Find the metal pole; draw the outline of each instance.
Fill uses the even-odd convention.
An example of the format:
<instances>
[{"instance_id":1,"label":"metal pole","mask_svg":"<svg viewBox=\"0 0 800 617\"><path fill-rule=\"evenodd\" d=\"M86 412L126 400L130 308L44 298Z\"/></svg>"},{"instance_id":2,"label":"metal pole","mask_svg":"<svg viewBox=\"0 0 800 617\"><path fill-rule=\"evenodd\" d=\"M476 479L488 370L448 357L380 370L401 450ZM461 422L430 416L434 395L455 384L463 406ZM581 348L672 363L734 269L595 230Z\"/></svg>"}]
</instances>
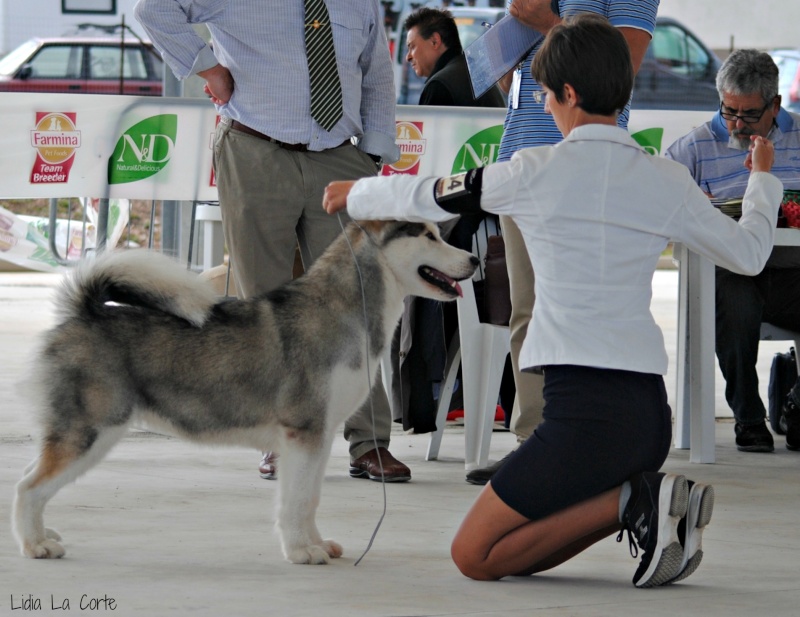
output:
<instances>
[{"instance_id":1,"label":"metal pole","mask_svg":"<svg viewBox=\"0 0 800 617\"><path fill-rule=\"evenodd\" d=\"M106 247L107 237L109 203L109 199L100 198L98 205L98 217L97 230L96 251L98 254L104 251Z\"/></svg>"}]
</instances>

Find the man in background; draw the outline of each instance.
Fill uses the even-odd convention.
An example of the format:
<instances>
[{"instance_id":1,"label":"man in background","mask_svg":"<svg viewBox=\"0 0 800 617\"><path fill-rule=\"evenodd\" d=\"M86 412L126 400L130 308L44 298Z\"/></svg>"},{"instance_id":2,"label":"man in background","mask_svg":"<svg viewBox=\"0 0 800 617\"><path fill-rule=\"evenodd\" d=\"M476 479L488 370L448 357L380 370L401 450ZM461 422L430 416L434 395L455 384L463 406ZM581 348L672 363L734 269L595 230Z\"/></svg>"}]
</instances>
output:
<instances>
[{"instance_id":1,"label":"man in background","mask_svg":"<svg viewBox=\"0 0 800 617\"><path fill-rule=\"evenodd\" d=\"M381 11L377 1L350 0L265 3L259 0L140 0L135 9L136 16L179 80L195 74L206 80L205 90L220 115L214 142L214 160L225 239L241 297L265 294L292 279L295 253L298 246L306 270L341 232L340 223L321 208L324 187L332 180L354 179L377 174L383 161L390 163L400 159L395 140L395 100L392 69ZM380 378L370 393L374 408L374 427L369 400L346 421L344 433L350 444L350 476L398 482L410 480L410 470L388 452L392 416ZM275 478L275 453L266 452L259 468L262 478ZM209 45L194 31L197 24L205 24L212 37Z\"/></svg>"},{"instance_id":2,"label":"man in background","mask_svg":"<svg viewBox=\"0 0 800 617\"><path fill-rule=\"evenodd\" d=\"M505 107L505 102L499 89L494 86L477 99L473 95L467 64L463 52L456 23L450 11L423 7L410 14L404 24L407 35L407 59L418 76L428 78L419 99L419 105L471 106L480 107Z\"/></svg>"},{"instance_id":3,"label":"man in background","mask_svg":"<svg viewBox=\"0 0 800 617\"><path fill-rule=\"evenodd\" d=\"M666 156L686 165L697 184L711 197L724 199L741 198L744 194L749 173L744 164L753 135L765 137L774 143L775 161L771 172L782 181L785 189L800 190L800 116L783 110L778 92L779 74L777 66L767 53L746 49L734 51L725 61L717 74L716 84L720 99L720 109L710 120L679 139L666 150ZM726 384L725 395L736 421L734 426L737 449L747 452L773 452L774 440L765 422L766 410L759 394L756 366L762 321L794 331L800 331L800 247L776 247L763 271L754 277L739 275L718 266L715 272L716 355ZM786 437L787 449L800 449L800 405L795 404L794 413L786 415L792 426Z\"/></svg>"},{"instance_id":4,"label":"man in background","mask_svg":"<svg viewBox=\"0 0 800 617\"><path fill-rule=\"evenodd\" d=\"M391 355L394 366L392 384L395 420L402 419L404 429L422 433L436 430L437 403L435 391L443 380L446 361L446 349L457 327L456 303L445 303L423 298L407 298L396 347ZM408 52L406 59L418 76L428 78L419 98L419 105L444 106L490 107L501 108L505 106L504 97L495 85L476 100L473 94L470 78L456 23L451 13L445 9L422 7L411 13L404 22ZM442 226L442 236L450 245L472 252L473 237L485 215L481 214L465 215Z\"/></svg>"}]
</instances>

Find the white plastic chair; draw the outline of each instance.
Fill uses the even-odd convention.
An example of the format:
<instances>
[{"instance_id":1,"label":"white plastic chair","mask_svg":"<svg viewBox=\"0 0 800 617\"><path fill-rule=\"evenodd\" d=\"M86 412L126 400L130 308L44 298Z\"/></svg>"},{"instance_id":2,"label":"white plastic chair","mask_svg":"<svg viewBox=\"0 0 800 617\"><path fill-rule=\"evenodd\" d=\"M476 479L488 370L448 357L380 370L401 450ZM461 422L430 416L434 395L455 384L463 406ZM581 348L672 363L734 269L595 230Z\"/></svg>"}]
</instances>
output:
<instances>
[{"instance_id":1,"label":"white plastic chair","mask_svg":"<svg viewBox=\"0 0 800 617\"><path fill-rule=\"evenodd\" d=\"M431 434L426 460L437 459L459 363L462 370L462 383L464 403L465 461L466 471L485 466L488 462L489 448L501 383L507 357L510 352L510 333L508 327L484 323L479 320L477 303L472 279L460 282L464 297L457 300L459 328L458 335L459 345L451 344L446 365L445 378L441 388L436 420L437 430Z\"/></svg>"}]
</instances>

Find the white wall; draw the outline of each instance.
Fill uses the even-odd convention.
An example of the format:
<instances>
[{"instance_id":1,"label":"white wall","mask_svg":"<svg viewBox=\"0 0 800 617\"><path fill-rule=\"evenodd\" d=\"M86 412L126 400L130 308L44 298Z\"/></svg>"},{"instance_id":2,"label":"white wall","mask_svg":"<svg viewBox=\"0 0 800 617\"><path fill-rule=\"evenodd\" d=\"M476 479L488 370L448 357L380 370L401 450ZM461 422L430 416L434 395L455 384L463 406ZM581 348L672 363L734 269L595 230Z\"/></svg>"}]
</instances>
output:
<instances>
[{"instance_id":1,"label":"white wall","mask_svg":"<svg viewBox=\"0 0 800 617\"><path fill-rule=\"evenodd\" d=\"M768 49L778 47L800 47L800 1L792 0L660 0L659 15L672 17L682 22L710 47L725 56L731 48L731 38L734 49L747 48Z\"/></svg>"},{"instance_id":2,"label":"white wall","mask_svg":"<svg viewBox=\"0 0 800 617\"><path fill-rule=\"evenodd\" d=\"M96 23L106 25L119 24L124 14L126 24L135 32L144 38L144 33L133 15L133 8L138 0L116 0L116 15L80 14L61 14L61 0L0 0L0 56L10 51L26 40L35 36L60 36L80 23Z\"/></svg>"}]
</instances>

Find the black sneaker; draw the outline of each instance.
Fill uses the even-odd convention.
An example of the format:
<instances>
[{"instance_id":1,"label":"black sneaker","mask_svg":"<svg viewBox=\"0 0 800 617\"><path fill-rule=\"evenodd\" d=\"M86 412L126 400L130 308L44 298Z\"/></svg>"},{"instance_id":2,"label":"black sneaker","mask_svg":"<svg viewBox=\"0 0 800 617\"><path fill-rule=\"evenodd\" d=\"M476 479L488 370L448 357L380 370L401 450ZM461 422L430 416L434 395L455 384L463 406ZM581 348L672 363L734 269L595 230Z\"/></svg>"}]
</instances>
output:
<instances>
[{"instance_id":1,"label":"black sneaker","mask_svg":"<svg viewBox=\"0 0 800 617\"><path fill-rule=\"evenodd\" d=\"M774 442L773 437L766 425L766 422L762 421L761 423L753 425L744 426L737 422L735 425L736 445L738 450L745 452L774 452Z\"/></svg>"},{"instance_id":2,"label":"black sneaker","mask_svg":"<svg viewBox=\"0 0 800 617\"><path fill-rule=\"evenodd\" d=\"M786 445L787 449L794 451L800 450L800 410L790 396L786 400L782 412L782 424L785 424Z\"/></svg>"},{"instance_id":3,"label":"black sneaker","mask_svg":"<svg viewBox=\"0 0 800 617\"><path fill-rule=\"evenodd\" d=\"M676 577L667 583L671 584L683 580L694 572L699 565L703 557L702 542L702 533L710 521L714 504L714 490L712 486L693 482L687 481L689 489L688 505L686 516L681 519L677 529L680 542L683 547L683 557L680 570Z\"/></svg>"},{"instance_id":4,"label":"black sneaker","mask_svg":"<svg viewBox=\"0 0 800 617\"><path fill-rule=\"evenodd\" d=\"M631 553L635 558L638 554L637 543L642 552L641 560L632 580L636 587L647 588L665 584L680 575L684 551L679 540L677 529L680 520L686 515L689 491L686 478L681 475L645 472L631 478L631 495L623 511L622 522L623 527L616 541L622 541L623 533L627 530Z\"/></svg>"},{"instance_id":5,"label":"black sneaker","mask_svg":"<svg viewBox=\"0 0 800 617\"><path fill-rule=\"evenodd\" d=\"M467 473L466 478L466 482L475 485L484 485L488 483L496 472L499 470L508 459L512 453L509 453L497 462L482 468L475 469Z\"/></svg>"}]
</instances>

